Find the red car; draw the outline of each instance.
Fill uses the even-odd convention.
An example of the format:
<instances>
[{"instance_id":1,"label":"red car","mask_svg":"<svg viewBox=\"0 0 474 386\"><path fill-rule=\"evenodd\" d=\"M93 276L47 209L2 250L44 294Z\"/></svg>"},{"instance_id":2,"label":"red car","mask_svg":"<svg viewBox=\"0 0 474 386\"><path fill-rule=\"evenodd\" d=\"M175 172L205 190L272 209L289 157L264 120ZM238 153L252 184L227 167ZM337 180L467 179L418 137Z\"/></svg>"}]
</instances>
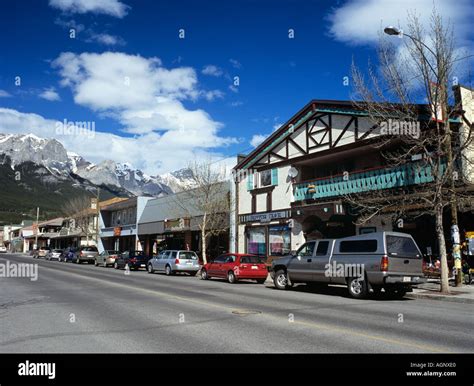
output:
<instances>
[{"instance_id":1,"label":"red car","mask_svg":"<svg viewBox=\"0 0 474 386\"><path fill-rule=\"evenodd\" d=\"M264 260L258 256L246 254L236 254L228 253L220 256L213 260L212 262L205 264L201 270L201 279L206 280L212 277L223 278L227 278L229 283L235 283L241 279L251 279L256 280L258 284L263 284L267 278L268 272Z\"/></svg>"}]
</instances>

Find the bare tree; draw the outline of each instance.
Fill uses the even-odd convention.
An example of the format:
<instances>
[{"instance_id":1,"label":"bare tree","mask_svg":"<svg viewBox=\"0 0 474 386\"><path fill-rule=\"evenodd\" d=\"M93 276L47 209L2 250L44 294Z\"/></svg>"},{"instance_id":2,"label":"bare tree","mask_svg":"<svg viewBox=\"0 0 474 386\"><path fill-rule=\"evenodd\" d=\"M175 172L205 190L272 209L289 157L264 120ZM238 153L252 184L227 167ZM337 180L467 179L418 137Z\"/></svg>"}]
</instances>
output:
<instances>
[{"instance_id":1,"label":"bare tree","mask_svg":"<svg viewBox=\"0 0 474 386\"><path fill-rule=\"evenodd\" d=\"M91 197L86 195L82 195L70 199L63 205L62 210L63 214L74 221L74 226L78 229L86 236L87 244L89 244L90 235L95 234L90 230L91 222L91 218L94 214L94 212L91 208ZM93 224L94 228L97 225Z\"/></svg>"},{"instance_id":2,"label":"bare tree","mask_svg":"<svg viewBox=\"0 0 474 386\"><path fill-rule=\"evenodd\" d=\"M229 226L230 199L229 186L226 176L225 170L219 170L210 160L200 161L195 160L188 165L191 177L191 188L183 191L175 196L174 204L182 212L188 213L189 218L195 213L194 219L198 221L198 225L201 237L201 249L203 262L206 264L207 260L206 252L208 248L208 242L212 236L223 234Z\"/></svg>"},{"instance_id":3,"label":"bare tree","mask_svg":"<svg viewBox=\"0 0 474 386\"><path fill-rule=\"evenodd\" d=\"M451 207L452 222L456 225L458 206L473 197L460 188L465 183L457 173L456 164L460 161L472 163L466 156L466 148L472 145L472 125L468 125L469 133L461 132L450 124L450 119L459 116L459 106L453 105L454 99L448 83L453 77L454 66L463 58L456 57L452 28L444 23L438 12L434 8L428 33L424 29L415 13L408 13L408 30L405 34L394 28L391 33L404 38L403 50L398 50L390 39L381 36L378 51L379 66L376 70L369 64L368 81L364 76L363 72L353 64L352 73L355 87L354 104L368 113L369 119L379 125L380 135L377 144L388 165L401 171L403 179L414 178L429 169L429 183L424 184L404 183L403 186L395 184L391 190L374 190L368 195L351 195L346 198L360 210L359 223L364 223L378 214L391 213L401 217L410 212L416 211L420 214L428 214L435 217L437 243L441 262L441 292L449 292L447 255L443 215L446 207ZM417 123L420 130L405 132L401 129L408 123ZM397 132L383 131L395 120L398 128ZM412 164L413 159L419 159L418 169ZM423 105L415 102L429 103Z\"/></svg>"}]
</instances>

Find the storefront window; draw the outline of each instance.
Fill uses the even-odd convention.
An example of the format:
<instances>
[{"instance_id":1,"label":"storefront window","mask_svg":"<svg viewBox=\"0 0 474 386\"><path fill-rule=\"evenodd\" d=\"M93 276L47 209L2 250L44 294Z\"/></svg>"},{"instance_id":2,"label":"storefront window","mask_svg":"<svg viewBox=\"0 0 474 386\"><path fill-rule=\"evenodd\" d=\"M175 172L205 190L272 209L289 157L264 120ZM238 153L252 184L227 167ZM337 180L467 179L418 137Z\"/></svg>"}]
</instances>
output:
<instances>
[{"instance_id":1,"label":"storefront window","mask_svg":"<svg viewBox=\"0 0 474 386\"><path fill-rule=\"evenodd\" d=\"M247 232L247 253L261 255L266 255L266 235L265 228L261 227L262 228L249 228Z\"/></svg>"},{"instance_id":2,"label":"storefront window","mask_svg":"<svg viewBox=\"0 0 474 386\"><path fill-rule=\"evenodd\" d=\"M288 226L274 226L269 228L269 244L270 256L277 256L286 255L291 252L291 232Z\"/></svg>"}]
</instances>

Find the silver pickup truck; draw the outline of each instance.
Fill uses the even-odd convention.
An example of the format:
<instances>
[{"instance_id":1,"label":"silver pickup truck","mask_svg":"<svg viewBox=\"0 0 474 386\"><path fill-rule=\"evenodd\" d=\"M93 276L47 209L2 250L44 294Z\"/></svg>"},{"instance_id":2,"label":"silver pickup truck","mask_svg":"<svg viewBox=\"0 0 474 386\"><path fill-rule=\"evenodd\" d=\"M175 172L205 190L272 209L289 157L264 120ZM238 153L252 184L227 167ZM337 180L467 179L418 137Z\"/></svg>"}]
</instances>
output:
<instances>
[{"instance_id":1,"label":"silver pickup truck","mask_svg":"<svg viewBox=\"0 0 474 386\"><path fill-rule=\"evenodd\" d=\"M412 285L423 282L422 261L422 255L411 235L395 232L377 232L338 239L324 239L309 241L300 247L294 254L272 261L271 275L276 289L289 289L294 283L304 283L341 284L347 285L350 296L357 298L366 298L371 290L377 294L383 290L392 297L401 298L408 292L412 291Z\"/></svg>"}]
</instances>

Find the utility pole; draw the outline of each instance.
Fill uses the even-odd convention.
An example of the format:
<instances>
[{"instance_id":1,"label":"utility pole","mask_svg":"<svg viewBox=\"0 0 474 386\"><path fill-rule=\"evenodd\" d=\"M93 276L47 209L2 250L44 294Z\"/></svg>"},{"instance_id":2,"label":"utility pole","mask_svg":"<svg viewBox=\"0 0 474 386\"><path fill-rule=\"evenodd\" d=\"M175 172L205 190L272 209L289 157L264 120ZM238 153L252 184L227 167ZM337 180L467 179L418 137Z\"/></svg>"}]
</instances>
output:
<instances>
[{"instance_id":1,"label":"utility pole","mask_svg":"<svg viewBox=\"0 0 474 386\"><path fill-rule=\"evenodd\" d=\"M99 225L100 207L99 203L100 197L100 188L97 188L96 203L97 201L96 208L96 224L95 228L96 232L96 245L98 248L99 242Z\"/></svg>"},{"instance_id":2,"label":"utility pole","mask_svg":"<svg viewBox=\"0 0 474 386\"><path fill-rule=\"evenodd\" d=\"M36 223L35 232L35 242L34 249L38 249L38 234L39 228L38 230L39 218L39 207L37 207Z\"/></svg>"}]
</instances>

